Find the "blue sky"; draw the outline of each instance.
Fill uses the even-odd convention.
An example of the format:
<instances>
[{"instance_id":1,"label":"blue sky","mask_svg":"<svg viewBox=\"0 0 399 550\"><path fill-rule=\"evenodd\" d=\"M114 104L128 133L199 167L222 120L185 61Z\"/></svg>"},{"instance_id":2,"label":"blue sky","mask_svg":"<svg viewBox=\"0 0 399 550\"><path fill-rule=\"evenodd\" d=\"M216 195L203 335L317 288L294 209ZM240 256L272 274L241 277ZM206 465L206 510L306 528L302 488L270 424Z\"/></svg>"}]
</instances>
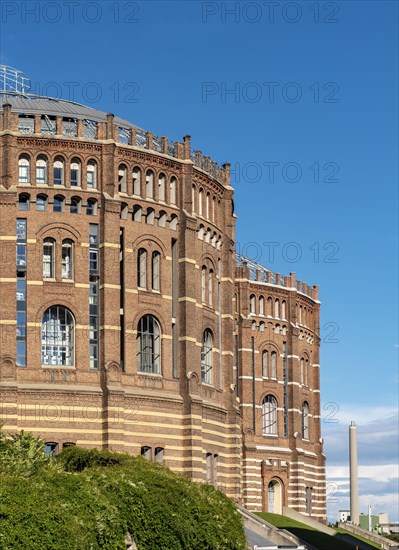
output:
<instances>
[{"instance_id":1,"label":"blue sky","mask_svg":"<svg viewBox=\"0 0 399 550\"><path fill-rule=\"evenodd\" d=\"M298 2L236 2L167 1L125 2L17 2L4 0L1 4L0 62L23 70L32 80L36 92L75 100L123 117L142 127L175 140L190 133L193 146L220 162L231 161L237 211L237 248L274 271L284 273L295 271L299 279L320 286L321 313L321 381L325 450L329 460L328 476L339 489L339 502L329 502L330 517L349 504L346 491L347 426L352 418L359 426L359 463L363 469L360 483L362 512L369 503L398 521L397 496L398 459L397 410L398 405L397 246L397 42L398 4L392 1ZM365 443L377 436L379 453Z\"/></svg>"}]
</instances>

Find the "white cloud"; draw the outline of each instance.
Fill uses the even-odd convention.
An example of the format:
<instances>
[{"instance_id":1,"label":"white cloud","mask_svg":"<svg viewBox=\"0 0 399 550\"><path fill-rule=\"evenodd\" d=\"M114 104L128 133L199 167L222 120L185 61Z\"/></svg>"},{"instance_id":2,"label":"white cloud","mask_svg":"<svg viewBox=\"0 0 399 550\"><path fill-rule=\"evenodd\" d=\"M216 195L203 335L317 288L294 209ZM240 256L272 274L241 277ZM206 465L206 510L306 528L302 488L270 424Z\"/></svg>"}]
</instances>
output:
<instances>
[{"instance_id":1,"label":"white cloud","mask_svg":"<svg viewBox=\"0 0 399 550\"><path fill-rule=\"evenodd\" d=\"M330 521L336 521L338 510L343 509L349 509L349 443L348 428L351 420L355 420L358 427L357 432L358 445L359 507L361 512L367 513L368 505L372 506L373 513L388 512L391 521L399 521L399 500L398 496L399 474L398 458L399 452L399 438L398 434L399 424L398 411L390 407L356 407L349 405L340 407L336 415L339 419L339 423L323 425L323 435L325 439L324 451L327 457L326 473L327 481L327 500L328 516Z\"/></svg>"}]
</instances>

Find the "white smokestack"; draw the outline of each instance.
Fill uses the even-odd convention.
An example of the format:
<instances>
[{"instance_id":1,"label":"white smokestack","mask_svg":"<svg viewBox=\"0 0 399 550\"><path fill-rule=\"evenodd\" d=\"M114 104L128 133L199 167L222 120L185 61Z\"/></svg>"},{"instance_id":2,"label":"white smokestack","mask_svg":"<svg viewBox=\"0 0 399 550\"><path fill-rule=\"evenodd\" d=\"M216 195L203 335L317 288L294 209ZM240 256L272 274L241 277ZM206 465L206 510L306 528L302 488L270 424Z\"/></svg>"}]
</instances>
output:
<instances>
[{"instance_id":1,"label":"white smokestack","mask_svg":"<svg viewBox=\"0 0 399 550\"><path fill-rule=\"evenodd\" d=\"M349 447L350 469L350 515L352 523L358 525L359 523L358 489L358 470L357 447L357 434L355 422L351 420L351 424L349 428Z\"/></svg>"}]
</instances>

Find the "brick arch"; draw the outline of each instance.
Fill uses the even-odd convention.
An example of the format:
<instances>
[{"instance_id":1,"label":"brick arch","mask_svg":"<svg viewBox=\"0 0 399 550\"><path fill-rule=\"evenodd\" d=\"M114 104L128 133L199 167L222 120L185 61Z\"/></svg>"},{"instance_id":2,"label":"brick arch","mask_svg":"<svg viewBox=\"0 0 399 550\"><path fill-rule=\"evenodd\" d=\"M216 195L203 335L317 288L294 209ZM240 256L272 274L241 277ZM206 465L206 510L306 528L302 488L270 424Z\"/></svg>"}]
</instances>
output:
<instances>
[{"instance_id":1,"label":"brick arch","mask_svg":"<svg viewBox=\"0 0 399 550\"><path fill-rule=\"evenodd\" d=\"M77 243L80 241L81 235L79 231L74 227L70 225L61 222L54 222L44 226L36 232L36 237L41 240L49 236L53 237L52 232L61 230L67 234L73 236Z\"/></svg>"},{"instance_id":2,"label":"brick arch","mask_svg":"<svg viewBox=\"0 0 399 550\"><path fill-rule=\"evenodd\" d=\"M138 236L136 240L132 242L132 246L136 256L139 248L145 248L147 251L146 241L150 241L152 243L156 243L160 249L162 253L164 260L166 256L166 248L162 240L155 236L151 234L146 234Z\"/></svg>"},{"instance_id":3,"label":"brick arch","mask_svg":"<svg viewBox=\"0 0 399 550\"><path fill-rule=\"evenodd\" d=\"M66 308L70 311L73 316L75 325L79 324L77 320L78 316L77 307L69 301L62 298L60 299L57 295L52 298L47 300L41 304L37 310L35 315L35 319L36 323L40 323L41 324L44 313L47 309L53 306L61 306Z\"/></svg>"}]
</instances>

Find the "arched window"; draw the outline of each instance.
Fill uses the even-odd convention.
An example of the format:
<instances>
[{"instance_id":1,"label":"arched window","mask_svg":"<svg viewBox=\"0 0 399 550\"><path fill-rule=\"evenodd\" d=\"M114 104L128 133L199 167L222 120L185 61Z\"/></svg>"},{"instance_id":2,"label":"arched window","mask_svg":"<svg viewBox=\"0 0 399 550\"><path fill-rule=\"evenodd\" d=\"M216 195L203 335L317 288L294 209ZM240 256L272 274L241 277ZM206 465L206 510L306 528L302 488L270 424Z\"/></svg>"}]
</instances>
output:
<instances>
[{"instance_id":1,"label":"arched window","mask_svg":"<svg viewBox=\"0 0 399 550\"><path fill-rule=\"evenodd\" d=\"M281 306L281 318L285 320L286 318L286 302L287 301L283 300Z\"/></svg>"},{"instance_id":2,"label":"arched window","mask_svg":"<svg viewBox=\"0 0 399 550\"><path fill-rule=\"evenodd\" d=\"M201 217L202 216L203 210L203 191L202 187L199 191L198 200L198 213Z\"/></svg>"},{"instance_id":3,"label":"arched window","mask_svg":"<svg viewBox=\"0 0 399 550\"><path fill-rule=\"evenodd\" d=\"M154 194L154 173L151 169L146 172L146 197L149 198L153 198Z\"/></svg>"},{"instance_id":4,"label":"arched window","mask_svg":"<svg viewBox=\"0 0 399 550\"><path fill-rule=\"evenodd\" d=\"M204 266L202 266L201 273L201 299L202 303L205 303L206 301L206 267Z\"/></svg>"},{"instance_id":5,"label":"arched window","mask_svg":"<svg viewBox=\"0 0 399 550\"><path fill-rule=\"evenodd\" d=\"M54 161L53 168L53 179L54 185L64 185L64 161L62 157L56 157Z\"/></svg>"},{"instance_id":6,"label":"arched window","mask_svg":"<svg viewBox=\"0 0 399 550\"><path fill-rule=\"evenodd\" d=\"M142 214L142 210L140 206L138 205L134 205L133 208L133 221L137 222L141 222Z\"/></svg>"},{"instance_id":7,"label":"arched window","mask_svg":"<svg viewBox=\"0 0 399 550\"><path fill-rule=\"evenodd\" d=\"M255 295L252 294L250 297L250 314L255 314L256 310L256 300Z\"/></svg>"},{"instance_id":8,"label":"arched window","mask_svg":"<svg viewBox=\"0 0 399 550\"><path fill-rule=\"evenodd\" d=\"M302 306L300 306L299 309L299 323L302 324Z\"/></svg>"},{"instance_id":9,"label":"arched window","mask_svg":"<svg viewBox=\"0 0 399 550\"><path fill-rule=\"evenodd\" d=\"M265 329L265 324L262 320L259 324L259 331L262 331L262 333Z\"/></svg>"},{"instance_id":10,"label":"arched window","mask_svg":"<svg viewBox=\"0 0 399 550\"><path fill-rule=\"evenodd\" d=\"M89 198L87 201L86 212L87 215L97 215L97 200L92 198Z\"/></svg>"},{"instance_id":11,"label":"arched window","mask_svg":"<svg viewBox=\"0 0 399 550\"><path fill-rule=\"evenodd\" d=\"M81 199L78 197L72 197L71 200L70 209L70 213L73 214L80 214L81 212Z\"/></svg>"},{"instance_id":12,"label":"arched window","mask_svg":"<svg viewBox=\"0 0 399 550\"><path fill-rule=\"evenodd\" d=\"M36 211L47 211L48 198L47 195L41 195L43 194L36 196Z\"/></svg>"},{"instance_id":13,"label":"arched window","mask_svg":"<svg viewBox=\"0 0 399 550\"><path fill-rule=\"evenodd\" d=\"M74 320L71 312L67 308L57 305L47 309L42 318L42 365L65 366L73 366L74 362Z\"/></svg>"},{"instance_id":14,"label":"arched window","mask_svg":"<svg viewBox=\"0 0 399 550\"><path fill-rule=\"evenodd\" d=\"M36 183L41 184L46 184L47 182L47 159L45 156L41 155L37 157L36 164Z\"/></svg>"},{"instance_id":15,"label":"arched window","mask_svg":"<svg viewBox=\"0 0 399 550\"><path fill-rule=\"evenodd\" d=\"M158 223L159 227L166 227L166 225L167 215L165 211L160 211L159 214L159 219Z\"/></svg>"},{"instance_id":16,"label":"arched window","mask_svg":"<svg viewBox=\"0 0 399 550\"><path fill-rule=\"evenodd\" d=\"M213 196L212 205L212 222L216 223L215 222L215 218L216 202L216 198L217 197Z\"/></svg>"},{"instance_id":17,"label":"arched window","mask_svg":"<svg viewBox=\"0 0 399 550\"><path fill-rule=\"evenodd\" d=\"M271 361L270 376L272 379L276 379L277 377L277 354L274 350L271 354Z\"/></svg>"},{"instance_id":18,"label":"arched window","mask_svg":"<svg viewBox=\"0 0 399 550\"><path fill-rule=\"evenodd\" d=\"M78 158L74 158L71 162L70 167L70 185L73 186L81 186L81 163L79 159Z\"/></svg>"},{"instance_id":19,"label":"arched window","mask_svg":"<svg viewBox=\"0 0 399 550\"><path fill-rule=\"evenodd\" d=\"M147 460L151 461L152 449L153 448L146 446L142 446L141 449L141 456Z\"/></svg>"},{"instance_id":20,"label":"arched window","mask_svg":"<svg viewBox=\"0 0 399 550\"><path fill-rule=\"evenodd\" d=\"M53 205L53 212L57 212L60 213L64 211L65 198L64 197L60 195L56 195L54 198Z\"/></svg>"},{"instance_id":21,"label":"arched window","mask_svg":"<svg viewBox=\"0 0 399 550\"><path fill-rule=\"evenodd\" d=\"M207 453L206 456L206 482L209 483L211 482L212 466L212 455L211 453Z\"/></svg>"},{"instance_id":22,"label":"arched window","mask_svg":"<svg viewBox=\"0 0 399 550\"><path fill-rule=\"evenodd\" d=\"M125 203L121 203L120 218L124 220L127 220L128 216L128 204Z\"/></svg>"},{"instance_id":23,"label":"arched window","mask_svg":"<svg viewBox=\"0 0 399 550\"><path fill-rule=\"evenodd\" d=\"M201 378L203 383L208 384L212 384L213 382L213 343L213 339L212 332L208 329L206 329L203 334L203 338L201 352Z\"/></svg>"},{"instance_id":24,"label":"arched window","mask_svg":"<svg viewBox=\"0 0 399 550\"><path fill-rule=\"evenodd\" d=\"M126 193L127 191L127 170L126 166L122 164L122 165L119 166L118 173L118 192L121 193Z\"/></svg>"},{"instance_id":25,"label":"arched window","mask_svg":"<svg viewBox=\"0 0 399 550\"><path fill-rule=\"evenodd\" d=\"M177 201L176 202L177 183L177 181L175 177L173 175L170 180L170 204L175 205L176 205Z\"/></svg>"},{"instance_id":26,"label":"arched window","mask_svg":"<svg viewBox=\"0 0 399 550\"><path fill-rule=\"evenodd\" d=\"M265 349L262 353L262 376L263 378L267 378L268 377L269 363L269 352L266 350Z\"/></svg>"},{"instance_id":27,"label":"arched window","mask_svg":"<svg viewBox=\"0 0 399 550\"><path fill-rule=\"evenodd\" d=\"M46 238L43 243L43 278L55 278L55 240L51 238Z\"/></svg>"},{"instance_id":28,"label":"arched window","mask_svg":"<svg viewBox=\"0 0 399 550\"><path fill-rule=\"evenodd\" d=\"M208 277L208 301L210 306L214 305L213 304L213 278L214 274L213 270L209 270Z\"/></svg>"},{"instance_id":29,"label":"arched window","mask_svg":"<svg viewBox=\"0 0 399 550\"><path fill-rule=\"evenodd\" d=\"M305 401L302 406L302 438L308 440L309 438L309 406L307 402Z\"/></svg>"},{"instance_id":30,"label":"arched window","mask_svg":"<svg viewBox=\"0 0 399 550\"><path fill-rule=\"evenodd\" d=\"M169 226L170 229L176 231L177 228L178 218L176 214L172 214L171 217L170 221Z\"/></svg>"},{"instance_id":31,"label":"arched window","mask_svg":"<svg viewBox=\"0 0 399 550\"><path fill-rule=\"evenodd\" d=\"M210 202L210 194L208 191L206 195L205 208L205 215L208 220L210 216L210 208L209 210Z\"/></svg>"},{"instance_id":32,"label":"arched window","mask_svg":"<svg viewBox=\"0 0 399 550\"><path fill-rule=\"evenodd\" d=\"M154 225L155 217L155 212L153 208L148 208L146 214L146 223L152 225Z\"/></svg>"},{"instance_id":33,"label":"arched window","mask_svg":"<svg viewBox=\"0 0 399 550\"><path fill-rule=\"evenodd\" d=\"M160 291L160 260L161 256L159 252L155 251L152 254L152 289L156 291Z\"/></svg>"},{"instance_id":34,"label":"arched window","mask_svg":"<svg viewBox=\"0 0 399 550\"><path fill-rule=\"evenodd\" d=\"M300 374L301 384L306 385L307 385L308 379L308 359L305 355L304 357L301 357L300 364Z\"/></svg>"},{"instance_id":35,"label":"arched window","mask_svg":"<svg viewBox=\"0 0 399 550\"><path fill-rule=\"evenodd\" d=\"M134 166L132 174L133 186L133 194L137 196L141 196L141 172L140 168Z\"/></svg>"},{"instance_id":36,"label":"arched window","mask_svg":"<svg viewBox=\"0 0 399 550\"><path fill-rule=\"evenodd\" d=\"M18 166L18 181L21 183L29 183L30 181L30 158L26 155L22 155L19 157Z\"/></svg>"},{"instance_id":37,"label":"arched window","mask_svg":"<svg viewBox=\"0 0 399 550\"><path fill-rule=\"evenodd\" d=\"M274 305L274 316L275 318L279 318L279 301L280 300L276 299Z\"/></svg>"},{"instance_id":38,"label":"arched window","mask_svg":"<svg viewBox=\"0 0 399 550\"><path fill-rule=\"evenodd\" d=\"M277 401L272 395L268 395L263 399L262 406L262 431L263 435L277 435Z\"/></svg>"},{"instance_id":39,"label":"arched window","mask_svg":"<svg viewBox=\"0 0 399 550\"><path fill-rule=\"evenodd\" d=\"M196 189L195 185L192 185L192 213L195 213L195 201Z\"/></svg>"},{"instance_id":40,"label":"arched window","mask_svg":"<svg viewBox=\"0 0 399 550\"><path fill-rule=\"evenodd\" d=\"M26 193L21 193L18 198L18 206L19 210L23 210L26 211L30 209L30 195Z\"/></svg>"},{"instance_id":41,"label":"arched window","mask_svg":"<svg viewBox=\"0 0 399 550\"><path fill-rule=\"evenodd\" d=\"M62 278L65 279L69 279L69 280L73 279L73 241L68 239L64 239L62 243Z\"/></svg>"},{"instance_id":42,"label":"arched window","mask_svg":"<svg viewBox=\"0 0 399 550\"><path fill-rule=\"evenodd\" d=\"M161 339L159 323L152 315L145 315L139 320L137 335L137 367L138 371L148 373L159 374L161 365L160 358L160 345Z\"/></svg>"},{"instance_id":43,"label":"arched window","mask_svg":"<svg viewBox=\"0 0 399 550\"><path fill-rule=\"evenodd\" d=\"M164 173L160 173L158 179L158 200L164 202L165 202L165 185L166 177Z\"/></svg>"},{"instance_id":44,"label":"arched window","mask_svg":"<svg viewBox=\"0 0 399 550\"><path fill-rule=\"evenodd\" d=\"M86 179L87 187L88 189L92 189L97 188L97 164L94 160L90 160L87 164L86 173Z\"/></svg>"},{"instance_id":45,"label":"arched window","mask_svg":"<svg viewBox=\"0 0 399 550\"><path fill-rule=\"evenodd\" d=\"M203 240L204 238L204 228L203 224L200 224L198 231L198 236L199 240Z\"/></svg>"},{"instance_id":46,"label":"arched window","mask_svg":"<svg viewBox=\"0 0 399 550\"><path fill-rule=\"evenodd\" d=\"M264 297L262 296L260 296L259 301L259 315L264 315Z\"/></svg>"},{"instance_id":47,"label":"arched window","mask_svg":"<svg viewBox=\"0 0 399 550\"><path fill-rule=\"evenodd\" d=\"M146 279L147 256L147 252L146 249L142 248L141 247L138 251L137 262L137 275L138 287L141 288L147 288Z\"/></svg>"}]
</instances>

